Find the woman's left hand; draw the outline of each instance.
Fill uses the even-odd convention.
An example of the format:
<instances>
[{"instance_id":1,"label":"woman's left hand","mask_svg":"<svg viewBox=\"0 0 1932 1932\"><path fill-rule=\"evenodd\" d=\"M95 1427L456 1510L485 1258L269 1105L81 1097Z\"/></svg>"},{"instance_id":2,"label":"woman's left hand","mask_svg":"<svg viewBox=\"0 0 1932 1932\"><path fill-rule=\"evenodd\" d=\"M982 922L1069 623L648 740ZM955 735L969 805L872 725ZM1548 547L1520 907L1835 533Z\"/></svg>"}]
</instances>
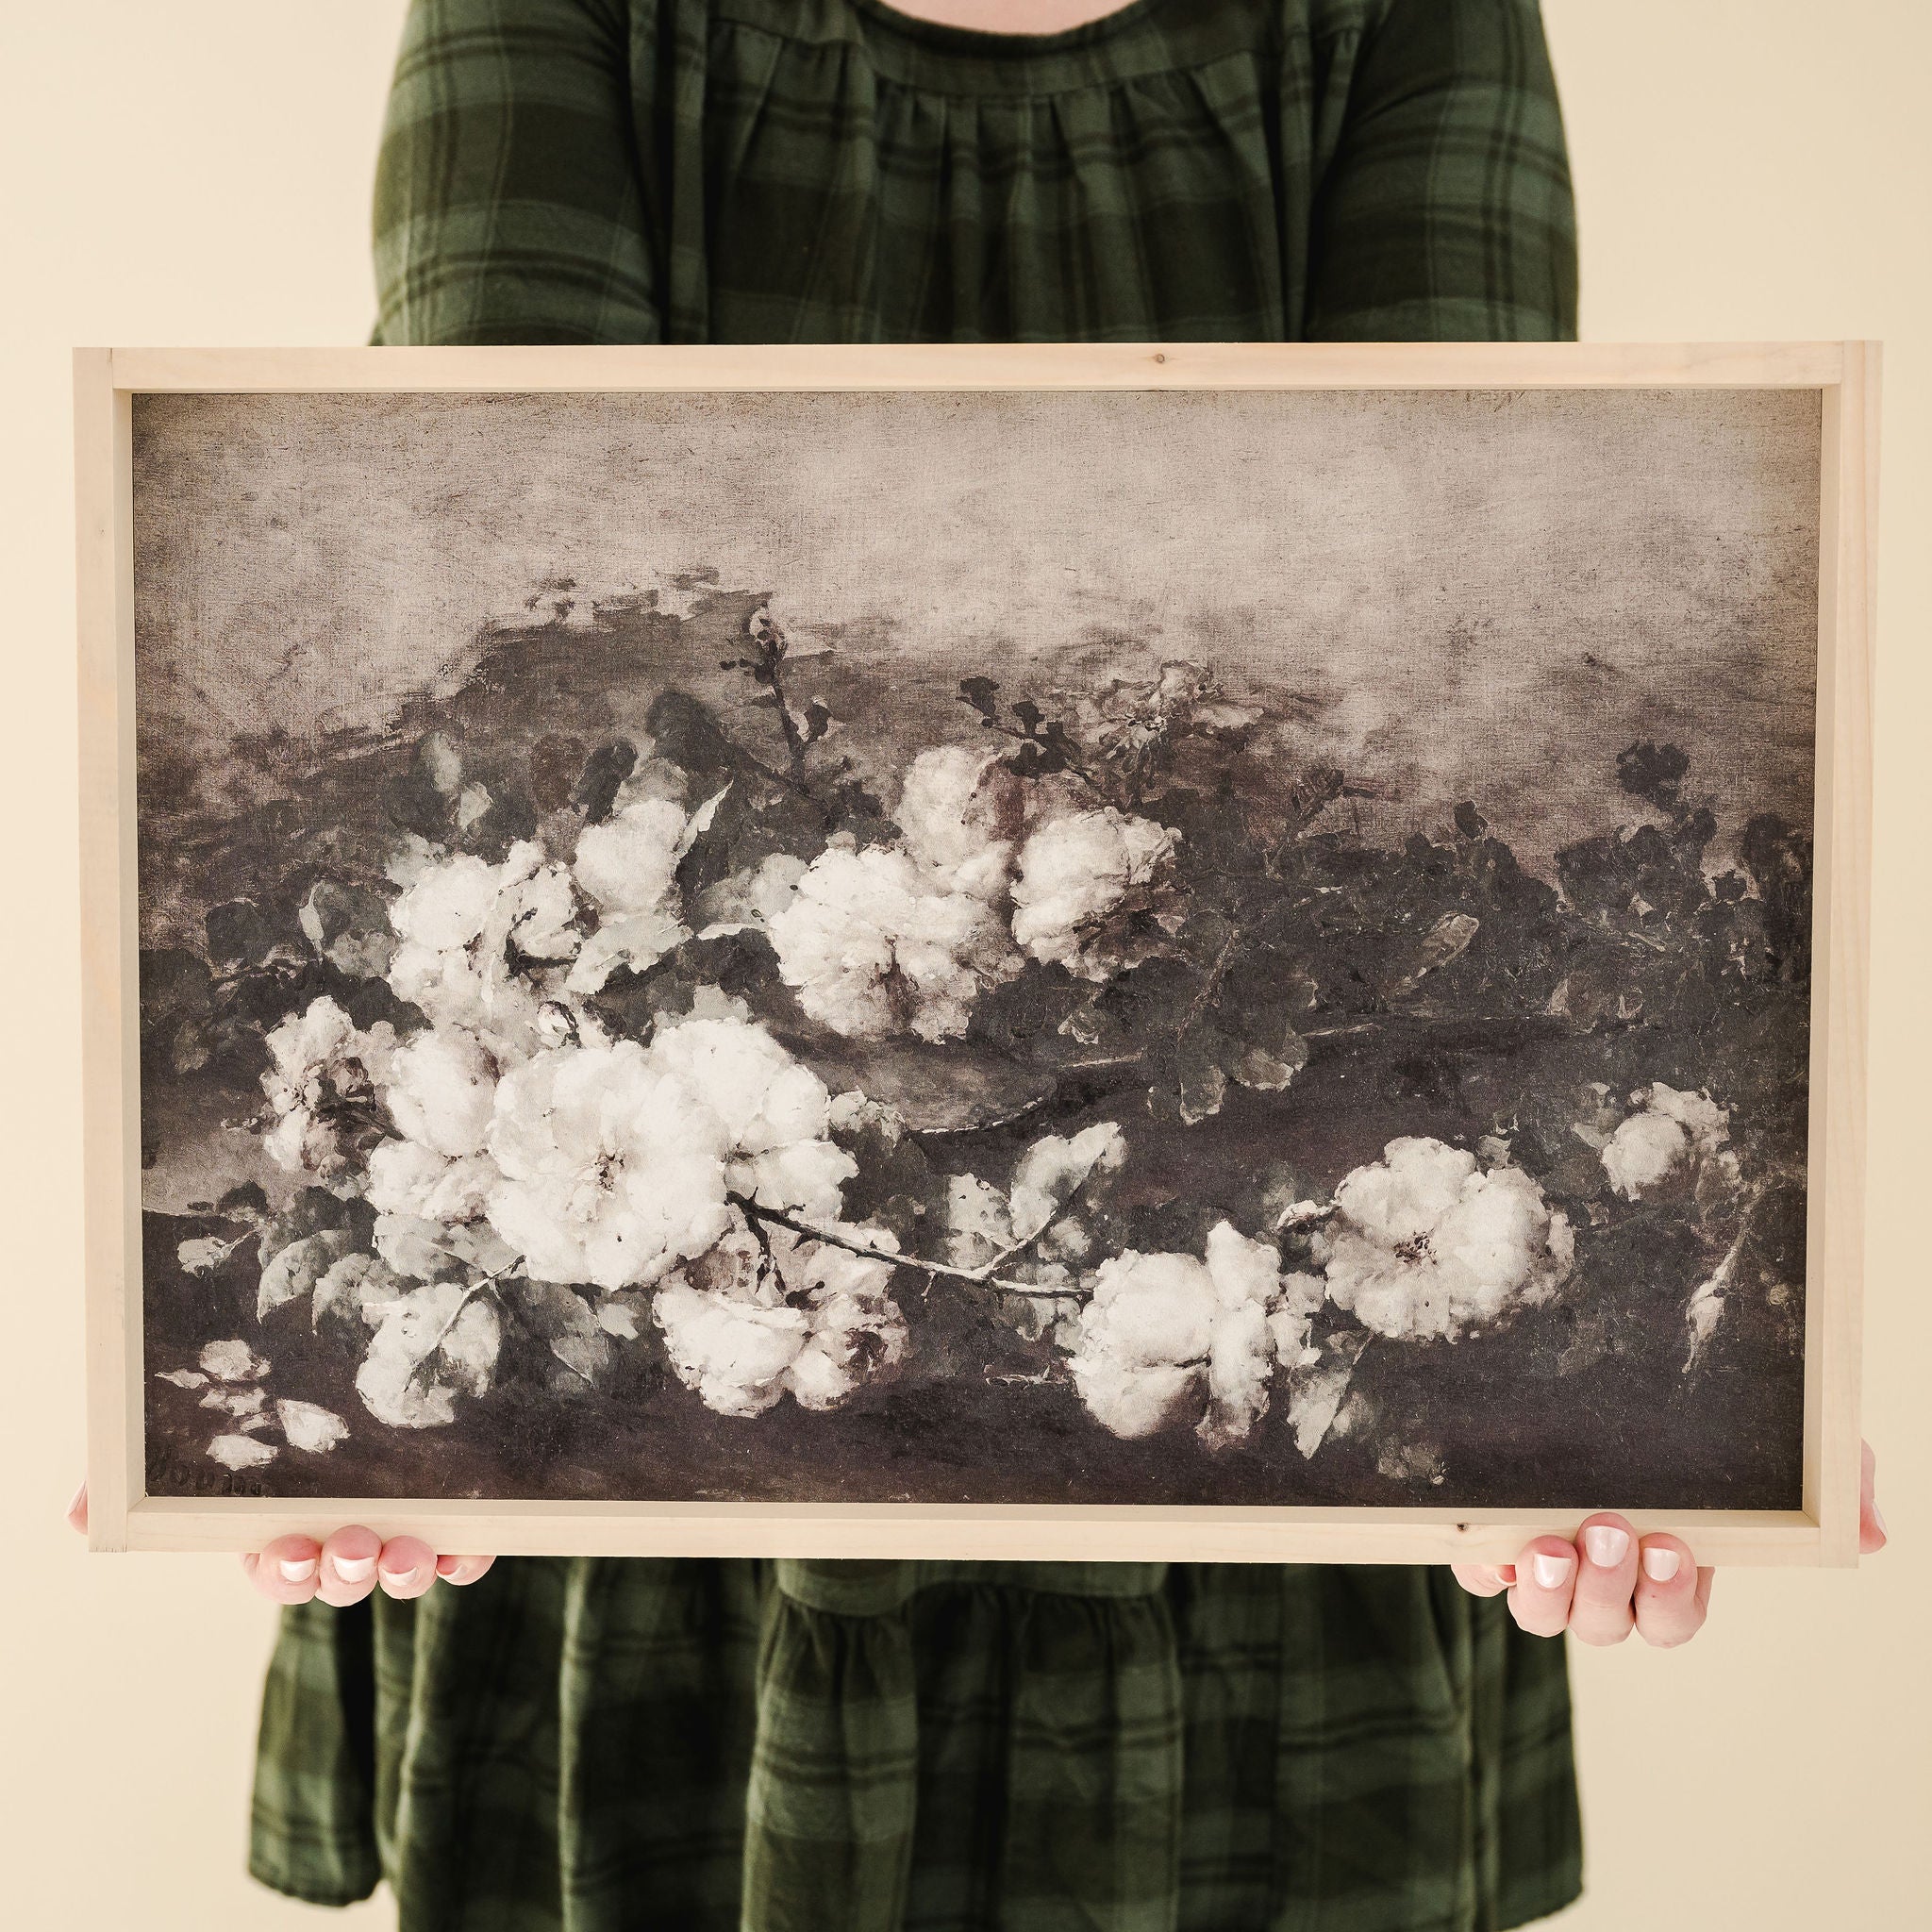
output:
<instances>
[{"instance_id":1,"label":"woman's left hand","mask_svg":"<svg viewBox=\"0 0 1932 1932\"><path fill-rule=\"evenodd\" d=\"M1634 1630L1654 1646L1672 1647L1689 1641L1704 1625L1715 1571L1693 1566L1689 1547L1678 1538L1663 1533L1641 1538L1624 1517L1602 1512L1586 1520L1573 1541L1555 1535L1534 1538L1511 1565L1455 1564L1453 1573L1464 1589L1480 1597L1508 1591L1510 1612L1521 1628L1533 1635L1553 1636L1567 1631L1582 1642L1597 1646L1621 1642ZM1887 1534L1874 1500L1874 1457L1869 1444L1863 1446L1860 1528L1860 1553L1873 1554L1886 1546Z\"/></svg>"}]
</instances>

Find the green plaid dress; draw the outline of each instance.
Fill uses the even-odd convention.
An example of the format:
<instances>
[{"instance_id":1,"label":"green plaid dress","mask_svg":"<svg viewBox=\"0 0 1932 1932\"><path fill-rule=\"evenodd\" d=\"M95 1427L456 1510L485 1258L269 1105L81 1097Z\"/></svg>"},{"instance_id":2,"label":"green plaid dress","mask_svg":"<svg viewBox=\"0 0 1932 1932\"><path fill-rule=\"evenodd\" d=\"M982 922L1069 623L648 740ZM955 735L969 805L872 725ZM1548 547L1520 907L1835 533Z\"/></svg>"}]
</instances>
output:
<instances>
[{"instance_id":1,"label":"green plaid dress","mask_svg":"<svg viewBox=\"0 0 1932 1932\"><path fill-rule=\"evenodd\" d=\"M346 1903L388 1880L410 1932L1485 1932L1554 1912L1579 1890L1580 1847L1563 1648L1519 1634L1501 1602L1466 1599L1445 1572L1413 1569L519 1559L415 1603L288 1611L264 1697L251 1869L270 1886L315 1902ZM859 0L418 0L398 65L376 194L381 341L1557 338L1574 329L1574 224L1560 123L1536 8L1526 0L1143 0L1088 28L1024 42L923 25Z\"/></svg>"}]
</instances>

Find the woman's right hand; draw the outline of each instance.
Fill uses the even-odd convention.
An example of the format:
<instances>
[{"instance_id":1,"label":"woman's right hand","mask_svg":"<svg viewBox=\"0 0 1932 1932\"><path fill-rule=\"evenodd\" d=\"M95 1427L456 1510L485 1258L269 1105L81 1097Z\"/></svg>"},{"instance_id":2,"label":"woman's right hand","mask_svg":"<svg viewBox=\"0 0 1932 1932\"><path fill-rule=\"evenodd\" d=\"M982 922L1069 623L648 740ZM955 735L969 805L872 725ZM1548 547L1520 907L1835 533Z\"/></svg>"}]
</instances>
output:
<instances>
[{"instance_id":1,"label":"woman's right hand","mask_svg":"<svg viewBox=\"0 0 1932 1932\"><path fill-rule=\"evenodd\" d=\"M243 1571L258 1592L276 1604L296 1605L316 1598L333 1607L347 1607L363 1599L378 1587L393 1599L408 1600L423 1595L439 1581L458 1586L475 1582L491 1567L494 1557L440 1555L418 1538L397 1537L385 1541L364 1526L349 1526L334 1532L322 1544L307 1536L285 1536L241 1558ZM70 1525L84 1535L88 1527L88 1491L83 1482L66 1514Z\"/></svg>"}]
</instances>

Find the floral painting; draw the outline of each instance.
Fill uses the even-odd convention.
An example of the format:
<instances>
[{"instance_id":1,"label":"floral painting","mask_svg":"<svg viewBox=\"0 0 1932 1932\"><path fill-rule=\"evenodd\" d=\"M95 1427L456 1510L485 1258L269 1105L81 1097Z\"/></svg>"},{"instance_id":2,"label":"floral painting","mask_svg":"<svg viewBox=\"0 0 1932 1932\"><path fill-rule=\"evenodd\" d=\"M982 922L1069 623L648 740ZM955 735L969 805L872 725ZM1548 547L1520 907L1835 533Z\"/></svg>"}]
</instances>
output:
<instances>
[{"instance_id":1,"label":"floral painting","mask_svg":"<svg viewBox=\"0 0 1932 1932\"><path fill-rule=\"evenodd\" d=\"M134 421L146 1448L153 1494L1795 1507L1802 1428L1819 408L1815 391L142 396Z\"/></svg>"}]
</instances>

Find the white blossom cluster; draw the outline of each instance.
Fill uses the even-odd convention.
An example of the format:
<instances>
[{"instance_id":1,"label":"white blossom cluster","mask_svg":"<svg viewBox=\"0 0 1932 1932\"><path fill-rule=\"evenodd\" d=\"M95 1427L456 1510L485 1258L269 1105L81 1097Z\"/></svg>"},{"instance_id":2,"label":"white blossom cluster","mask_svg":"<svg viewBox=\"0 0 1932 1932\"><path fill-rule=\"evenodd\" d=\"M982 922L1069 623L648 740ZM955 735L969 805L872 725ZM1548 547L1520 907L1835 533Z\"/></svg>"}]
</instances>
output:
<instances>
[{"instance_id":1,"label":"white blossom cluster","mask_svg":"<svg viewBox=\"0 0 1932 1932\"><path fill-rule=\"evenodd\" d=\"M978 994L1018 974L1028 958L1103 981L1124 963L1111 945L1116 917L1156 886L1174 854L1176 834L1152 822L1108 808L1082 808L1050 788L1029 789L993 752L945 745L920 754L908 772L897 809L898 841L885 846L836 841L800 874L768 867L743 901L767 900L764 918L785 978L811 1016L848 1038L875 1039L907 1032L934 1042L962 1035Z\"/></svg>"},{"instance_id":2,"label":"white blossom cluster","mask_svg":"<svg viewBox=\"0 0 1932 1932\"><path fill-rule=\"evenodd\" d=\"M1125 1252L1103 1261L1091 1278L1091 1297L1081 1315L1068 1364L1081 1399L1094 1417L1117 1436L1138 1439L1189 1415L1204 1441L1213 1448L1244 1439L1267 1408L1275 1363L1298 1364L1308 1350L1312 1317L1324 1298L1320 1279L1284 1270L1274 1243L1243 1236L1224 1220L1208 1236L1204 1259L1187 1254Z\"/></svg>"},{"instance_id":3,"label":"white blossom cluster","mask_svg":"<svg viewBox=\"0 0 1932 1932\"><path fill-rule=\"evenodd\" d=\"M1632 1110L1607 1138L1599 1156L1613 1191L1634 1201L1678 1183L1695 1183L1702 1173L1711 1169L1725 1178L1736 1179L1736 1154L1728 1147L1729 1113L1701 1092L1680 1091L1657 1081L1631 1094Z\"/></svg>"},{"instance_id":4,"label":"white blossom cluster","mask_svg":"<svg viewBox=\"0 0 1932 1932\"><path fill-rule=\"evenodd\" d=\"M1550 1300L1573 1266L1574 1234L1565 1214L1549 1207L1538 1183L1520 1169L1500 1163L1484 1170L1474 1154L1426 1137L1405 1137L1388 1142L1382 1159L1355 1169L1335 1190L1333 1220L1314 1238L1315 1257L1324 1268L1327 1297L1371 1332L1396 1339L1452 1339L1492 1323L1515 1307Z\"/></svg>"},{"instance_id":5,"label":"white blossom cluster","mask_svg":"<svg viewBox=\"0 0 1932 1932\"><path fill-rule=\"evenodd\" d=\"M690 934L675 878L679 858L716 801L690 814L675 799L645 791L582 832L569 868L522 842L499 863L413 845L393 865L391 988L421 1009L430 1024L400 1038L388 1023L361 1030L339 1002L319 998L268 1035L266 1149L283 1167L366 1199L376 1213L373 1255L343 1255L340 1234L307 1238L267 1260L261 1309L312 1292L314 1319L346 1319L369 1335L358 1390L374 1414L396 1426L432 1426L453 1419L457 1396L488 1389L503 1337L489 1284L505 1276L577 1292L581 1314L552 1302L556 1354L571 1366L595 1356L579 1329L635 1333L625 1298L665 1283L658 1314L682 1374L731 1414L790 1391L809 1407L829 1407L904 1352L904 1324L884 1291L894 1264L842 1252L841 1192L856 1165L832 1136L831 1095L823 1081L723 994L701 992L689 1016L661 1016L648 1044L609 1036L584 1003L620 961L641 971ZM746 1209L768 1211L828 1237L822 1244L778 1224L764 1239L787 1249L784 1291L769 1267L745 1294L693 1280L747 1237ZM782 1369L750 1381L707 1355L703 1337L747 1324L796 1334Z\"/></svg>"},{"instance_id":6,"label":"white blossom cluster","mask_svg":"<svg viewBox=\"0 0 1932 1932\"><path fill-rule=\"evenodd\" d=\"M672 1276L656 1297L655 1314L676 1374L717 1413L740 1417L758 1416L790 1393L806 1409L825 1410L842 1404L864 1383L889 1374L903 1360L908 1341L904 1316L887 1291L895 1269L891 1232L873 1228L846 1229L840 1237L880 1252L869 1254L774 1228L756 1233L741 1215L722 1241Z\"/></svg>"},{"instance_id":7,"label":"white blossom cluster","mask_svg":"<svg viewBox=\"0 0 1932 1932\"><path fill-rule=\"evenodd\" d=\"M362 1347L356 1388L371 1414L399 1429L442 1426L492 1384L514 1310L555 1357L548 1373L591 1380L618 1344L655 1325L675 1375L718 1415L755 1418L785 1401L829 1410L900 1370L910 1341L891 1284L905 1268L969 1282L1028 1340L1045 1341L1091 1416L1122 1439L1186 1424L1212 1450L1246 1441L1284 1380L1295 1444L1307 1456L1336 1420L1365 1337L1449 1341L1555 1296L1574 1263L1572 1224L1496 1141L1473 1153L1424 1136L1395 1139L1320 1202L1297 1202L1279 1222L1290 1249L1220 1220L1196 1253L1110 1251L1108 1192L1128 1151L1118 1122L1041 1136L1021 1150L1004 1185L955 1172L934 1194L935 1227L905 1257L891 1230L845 1219L852 1153L889 1112L857 1092L838 1096L739 1002L702 988L686 1014L658 1014L647 1040L613 1036L596 997L621 967L641 974L687 940L751 927L769 935L782 978L809 1017L849 1040L960 1038L981 995L1036 963L1102 983L1133 962L1129 917L1167 919L1177 834L1150 820L1090 802L1067 781L1023 782L994 750L948 745L921 755L905 774L890 843L835 837L814 857L771 856L686 903L679 869L726 793L693 806L686 774L647 756L565 860L526 840L495 861L411 841L392 858L387 934L338 933L316 913L310 941L385 980L427 1024L358 1025L342 1002L319 997L269 1033L262 1142L277 1163L374 1210L371 1239L326 1227L263 1256L258 1312L306 1300L311 1320ZM1605 1108L1587 1136L1613 1192L1632 1202L1738 1174L1726 1112L1707 1096L1657 1082ZM170 1379L222 1419L212 1455L233 1471L258 1466L284 1445L325 1453L347 1426L311 1405L269 1402L260 1357L226 1342ZM1107 756L1127 766L1174 707L1208 702L1179 675L1122 707ZM211 1272L240 1244L210 1237L183 1244L183 1266Z\"/></svg>"}]
</instances>

